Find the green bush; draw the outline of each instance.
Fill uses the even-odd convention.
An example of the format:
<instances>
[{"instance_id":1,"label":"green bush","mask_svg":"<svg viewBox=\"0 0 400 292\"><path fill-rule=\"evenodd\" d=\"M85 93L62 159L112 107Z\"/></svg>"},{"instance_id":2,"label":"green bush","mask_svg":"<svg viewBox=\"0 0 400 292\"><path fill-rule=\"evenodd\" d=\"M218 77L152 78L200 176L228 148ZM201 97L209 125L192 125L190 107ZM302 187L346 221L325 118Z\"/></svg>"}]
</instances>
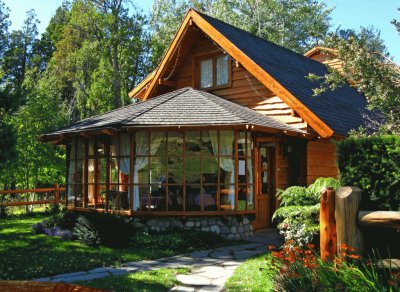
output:
<instances>
[{"instance_id":1,"label":"green bush","mask_svg":"<svg viewBox=\"0 0 400 292\"><path fill-rule=\"evenodd\" d=\"M319 214L320 206L319 204L322 190L327 187L332 187L336 190L340 185L339 181L333 178L318 178L315 182L307 187L294 186L290 187L285 190L279 190L277 196L281 201L281 207L276 210L273 216L273 220L278 223L277 226L280 231L280 233L284 235L286 241L292 240L297 245L301 246L313 241L318 240L319 228Z\"/></svg>"},{"instance_id":2,"label":"green bush","mask_svg":"<svg viewBox=\"0 0 400 292\"><path fill-rule=\"evenodd\" d=\"M100 237L98 232L95 226L94 225L87 217L83 216L78 216L76 224L73 230L74 236L76 236L80 242L86 245L91 246L98 246L100 243Z\"/></svg>"},{"instance_id":3,"label":"green bush","mask_svg":"<svg viewBox=\"0 0 400 292\"><path fill-rule=\"evenodd\" d=\"M362 138L352 138L342 141L337 144L338 162L341 184L349 186L358 186L363 192L363 198L361 204L361 208L365 210L399 210L400 206L400 136L393 135L391 136L377 136Z\"/></svg>"}]
</instances>

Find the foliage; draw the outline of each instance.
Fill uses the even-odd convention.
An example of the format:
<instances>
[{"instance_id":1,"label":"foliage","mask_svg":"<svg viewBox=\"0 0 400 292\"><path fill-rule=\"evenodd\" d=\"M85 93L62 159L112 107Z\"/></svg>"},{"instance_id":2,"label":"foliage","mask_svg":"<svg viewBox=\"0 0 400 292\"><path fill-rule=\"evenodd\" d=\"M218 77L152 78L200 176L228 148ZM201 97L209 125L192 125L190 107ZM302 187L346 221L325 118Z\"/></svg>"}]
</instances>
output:
<instances>
[{"instance_id":1,"label":"foliage","mask_svg":"<svg viewBox=\"0 0 400 292\"><path fill-rule=\"evenodd\" d=\"M59 238L42 235L33 235L31 227L36 223L48 218L48 215L38 214L29 215L25 214L0 220L0 238L1 242L0 249L0 279L28 280L35 278L65 273L92 269L97 267L117 265L126 262L160 258L184 253L190 250L199 250L205 248L214 248L222 246L235 244L237 241L228 241L214 234L210 234L201 237L197 240L189 241L198 238L193 236L187 239L187 233L175 232L172 236L181 236L182 240L188 240L183 249L174 249L168 245L158 242L156 247L152 245L157 239L157 234L149 235L154 239L147 245L134 245L124 249L113 249L101 246L95 248L84 245L77 241L66 241Z\"/></svg>"},{"instance_id":2,"label":"foliage","mask_svg":"<svg viewBox=\"0 0 400 292\"><path fill-rule=\"evenodd\" d=\"M100 243L100 237L99 233L94 225L87 217L83 216L78 216L77 221L73 230L74 235L77 237L80 242L88 246L98 246Z\"/></svg>"},{"instance_id":3,"label":"foliage","mask_svg":"<svg viewBox=\"0 0 400 292\"><path fill-rule=\"evenodd\" d=\"M390 136L376 136L360 138L354 138L343 140L337 144L338 160L338 165L340 173L340 180L343 185L351 185L358 186L363 192L363 198L361 202L361 209L368 210L399 210L400 206L400 138L397 134Z\"/></svg>"},{"instance_id":4,"label":"foliage","mask_svg":"<svg viewBox=\"0 0 400 292\"><path fill-rule=\"evenodd\" d=\"M246 261L242 264L235 270L233 275L229 278L225 284L224 289L229 292L236 291L263 291L267 292L270 291L274 291L273 287L274 289L272 278L275 273L275 268L273 268L271 262L272 258L270 253L268 254L263 254L253 258Z\"/></svg>"},{"instance_id":5,"label":"foliage","mask_svg":"<svg viewBox=\"0 0 400 292\"><path fill-rule=\"evenodd\" d=\"M361 28L361 31L349 30L338 30L330 33L324 42L324 46L335 49L334 56L342 61L342 68L338 71L332 68L329 69L329 73L324 76L316 77L323 80L321 87L315 90L316 95L327 90L333 90L348 82L355 84L357 90L365 96L368 102L369 111L363 112L366 132L361 131L361 134L379 133L382 134L391 134L400 133L400 123L398 117L400 113L400 68L391 58L378 32L370 28Z\"/></svg>"},{"instance_id":6,"label":"foliage","mask_svg":"<svg viewBox=\"0 0 400 292\"><path fill-rule=\"evenodd\" d=\"M290 187L285 190L278 190L277 199L281 200L281 207L276 210L272 218L278 223L277 227L284 236L286 241L291 240L301 246L317 239L319 232L319 213L320 207L319 203L322 190L327 187L332 187L336 189L340 186L339 181L333 178L318 178L315 182L307 187L295 186Z\"/></svg>"},{"instance_id":7,"label":"foliage","mask_svg":"<svg viewBox=\"0 0 400 292\"><path fill-rule=\"evenodd\" d=\"M273 260L273 265L277 271L273 277L276 291L336 291L345 289L347 291L394 291L399 284L399 280L397 275L384 270L378 271L376 261L370 261L366 262L362 261L360 256L354 254L354 250L350 247L342 245L343 257L347 258L347 262L337 258L332 261L323 262L319 256L315 251L313 245L307 245L307 247L294 247L288 241L281 250L272 252ZM269 249L273 250L274 246Z\"/></svg>"},{"instance_id":8,"label":"foliage","mask_svg":"<svg viewBox=\"0 0 400 292\"><path fill-rule=\"evenodd\" d=\"M112 276L94 280L77 282L77 284L83 285L87 287L92 287L108 291L166 291L179 284L175 276L178 274L188 274L191 270L188 268L178 268L174 269L162 268L157 270L147 271L143 271L121 276Z\"/></svg>"}]
</instances>

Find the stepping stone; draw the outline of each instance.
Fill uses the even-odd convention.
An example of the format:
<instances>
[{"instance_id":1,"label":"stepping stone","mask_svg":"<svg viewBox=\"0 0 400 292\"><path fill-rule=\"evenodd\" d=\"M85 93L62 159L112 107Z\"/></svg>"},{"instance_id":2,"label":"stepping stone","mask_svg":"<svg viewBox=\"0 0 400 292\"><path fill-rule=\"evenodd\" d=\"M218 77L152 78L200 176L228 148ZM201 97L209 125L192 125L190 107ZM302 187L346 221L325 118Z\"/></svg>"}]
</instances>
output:
<instances>
[{"instance_id":1,"label":"stepping stone","mask_svg":"<svg viewBox=\"0 0 400 292\"><path fill-rule=\"evenodd\" d=\"M208 278L200 276L192 275L178 275L177 274L176 279L184 285L187 286L202 286L209 285L211 284L211 280Z\"/></svg>"},{"instance_id":2,"label":"stepping stone","mask_svg":"<svg viewBox=\"0 0 400 292\"><path fill-rule=\"evenodd\" d=\"M198 252L193 252L189 254L190 257L198 259L205 258L206 258L210 255L208 254L212 251L196 251Z\"/></svg>"},{"instance_id":3,"label":"stepping stone","mask_svg":"<svg viewBox=\"0 0 400 292\"><path fill-rule=\"evenodd\" d=\"M78 276L88 274L88 272L80 271L78 272L77 272L62 274L58 275L51 278L52 279L64 278Z\"/></svg>"},{"instance_id":4,"label":"stepping stone","mask_svg":"<svg viewBox=\"0 0 400 292\"><path fill-rule=\"evenodd\" d=\"M256 251L247 250L245 251L240 251L235 253L234 256L235 259L247 259L253 256L263 253L264 252Z\"/></svg>"},{"instance_id":5,"label":"stepping stone","mask_svg":"<svg viewBox=\"0 0 400 292\"><path fill-rule=\"evenodd\" d=\"M241 260L238 260L240 261L226 261L221 264L221 265L225 267L229 267L232 266L237 267L243 263L245 261Z\"/></svg>"},{"instance_id":6,"label":"stepping stone","mask_svg":"<svg viewBox=\"0 0 400 292\"><path fill-rule=\"evenodd\" d=\"M175 287L170 290L171 291L187 292L194 292L195 290L195 288L193 287L181 286L177 286L179 287Z\"/></svg>"},{"instance_id":7,"label":"stepping stone","mask_svg":"<svg viewBox=\"0 0 400 292\"><path fill-rule=\"evenodd\" d=\"M62 278L59 278L51 280L51 282L64 282L69 283L79 281L87 281L100 278L107 277L111 275L108 273L96 273L94 274L87 274L79 276Z\"/></svg>"}]
</instances>

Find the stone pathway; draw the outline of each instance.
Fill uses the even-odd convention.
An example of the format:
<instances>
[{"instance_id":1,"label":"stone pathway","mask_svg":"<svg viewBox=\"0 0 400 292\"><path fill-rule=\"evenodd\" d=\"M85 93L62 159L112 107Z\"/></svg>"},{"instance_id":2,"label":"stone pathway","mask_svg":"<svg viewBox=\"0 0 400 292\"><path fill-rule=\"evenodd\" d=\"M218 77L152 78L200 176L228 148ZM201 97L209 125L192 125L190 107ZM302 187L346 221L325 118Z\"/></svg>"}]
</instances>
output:
<instances>
[{"instance_id":1,"label":"stone pathway","mask_svg":"<svg viewBox=\"0 0 400 292\"><path fill-rule=\"evenodd\" d=\"M108 267L98 268L88 271L84 271L65 274L44 278L40 278L34 279L34 281L47 282L64 282L69 283L77 281L83 281L96 279L114 275L123 275L140 271L150 270L162 268L168 268L189 267L192 269L190 275L177 275L177 280L181 282L181 286L170 289L173 291L221 291L226 281L233 273L236 268L247 259L253 256L266 252L266 245L280 245L281 239L275 230L269 229L257 233L253 236L246 239L249 243L233 246L217 248L212 250L198 251L186 254L155 260L146 260L126 263L119 267Z\"/></svg>"}]
</instances>

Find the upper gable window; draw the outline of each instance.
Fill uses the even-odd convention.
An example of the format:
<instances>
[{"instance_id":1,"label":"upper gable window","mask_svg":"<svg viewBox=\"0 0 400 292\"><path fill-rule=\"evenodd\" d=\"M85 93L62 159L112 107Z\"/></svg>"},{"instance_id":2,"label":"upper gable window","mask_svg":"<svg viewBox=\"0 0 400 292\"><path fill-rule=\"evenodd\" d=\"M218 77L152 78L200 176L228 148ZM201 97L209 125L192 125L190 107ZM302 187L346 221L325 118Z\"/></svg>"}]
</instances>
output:
<instances>
[{"instance_id":1,"label":"upper gable window","mask_svg":"<svg viewBox=\"0 0 400 292\"><path fill-rule=\"evenodd\" d=\"M199 82L198 82L200 89L210 89L229 86L230 82L230 68L229 63L230 65L229 59L230 60L228 55L216 55L216 56L199 59Z\"/></svg>"}]
</instances>

